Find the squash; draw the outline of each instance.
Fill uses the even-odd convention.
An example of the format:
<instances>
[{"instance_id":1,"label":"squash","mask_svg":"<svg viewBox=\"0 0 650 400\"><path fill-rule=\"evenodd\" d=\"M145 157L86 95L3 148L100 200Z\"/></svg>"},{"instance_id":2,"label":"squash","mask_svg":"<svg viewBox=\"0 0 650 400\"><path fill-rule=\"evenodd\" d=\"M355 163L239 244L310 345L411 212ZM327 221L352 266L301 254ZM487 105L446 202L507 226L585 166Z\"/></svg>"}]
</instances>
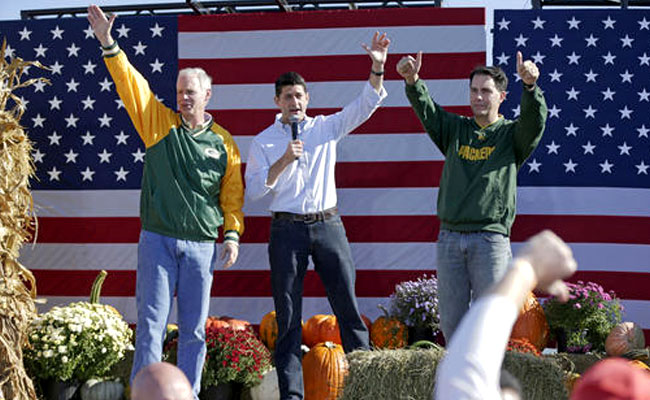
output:
<instances>
[{"instance_id":1,"label":"squash","mask_svg":"<svg viewBox=\"0 0 650 400\"><path fill-rule=\"evenodd\" d=\"M549 338L549 328L545 314L543 309L532 292L529 293L520 311L519 316L513 327L510 339L526 339L541 352L546 346Z\"/></svg>"},{"instance_id":2,"label":"squash","mask_svg":"<svg viewBox=\"0 0 650 400\"><path fill-rule=\"evenodd\" d=\"M303 367L304 395L304 400L335 400L341 394L346 373L347 375L348 365L342 346L329 341L323 343L319 343L312 347L308 353L304 356L302 363Z\"/></svg>"},{"instance_id":3,"label":"squash","mask_svg":"<svg viewBox=\"0 0 650 400\"><path fill-rule=\"evenodd\" d=\"M581 376L580 374L573 372L564 372L564 377L563 381L564 385L568 392L570 396L577 382Z\"/></svg>"},{"instance_id":4,"label":"squash","mask_svg":"<svg viewBox=\"0 0 650 400\"><path fill-rule=\"evenodd\" d=\"M605 341L605 349L608 356L620 356L629 351L639 349L643 349L645 346L645 340L643 330L636 324L632 322L623 322L616 325L610 332Z\"/></svg>"},{"instance_id":5,"label":"squash","mask_svg":"<svg viewBox=\"0 0 650 400\"><path fill-rule=\"evenodd\" d=\"M370 339L373 346L380 349L393 349L402 348L406 346L408 342L408 330L405 324L395 318L385 315L376 319L371 326L370 335Z\"/></svg>"},{"instance_id":6,"label":"squash","mask_svg":"<svg viewBox=\"0 0 650 400\"><path fill-rule=\"evenodd\" d=\"M630 360L632 361L628 361L628 363L637 368L650 372L650 368L647 364L640 360Z\"/></svg>"},{"instance_id":7,"label":"squash","mask_svg":"<svg viewBox=\"0 0 650 400\"><path fill-rule=\"evenodd\" d=\"M94 304L100 304L100 300L99 302L102 287L105 279L108 273L105 270L101 270L95 279L92 285L90 294L89 303ZM108 305L103 305L108 309L114 313L122 318L122 316L119 311L112 306Z\"/></svg>"},{"instance_id":8,"label":"squash","mask_svg":"<svg viewBox=\"0 0 650 400\"><path fill-rule=\"evenodd\" d=\"M174 339L178 337L179 333L177 324L167 324L166 329L165 337L163 343L163 348L167 348L168 344Z\"/></svg>"},{"instance_id":9,"label":"squash","mask_svg":"<svg viewBox=\"0 0 650 400\"><path fill-rule=\"evenodd\" d=\"M276 311L272 311L263 316L261 321L259 331L261 340L267 347L271 351L275 349L275 344L277 339L278 333L278 326L276 318Z\"/></svg>"},{"instance_id":10,"label":"squash","mask_svg":"<svg viewBox=\"0 0 650 400\"><path fill-rule=\"evenodd\" d=\"M84 400L120 400L124 393L124 385L119 380L111 381L106 381L95 379L90 379L83 384L80 389L81 399Z\"/></svg>"},{"instance_id":11,"label":"squash","mask_svg":"<svg viewBox=\"0 0 650 400\"><path fill-rule=\"evenodd\" d=\"M317 314L310 318L305 324L302 331L302 335L303 343L308 346L311 347L319 343L330 341L336 344L342 345L339 327L336 317L334 315L326 314Z\"/></svg>"}]
</instances>

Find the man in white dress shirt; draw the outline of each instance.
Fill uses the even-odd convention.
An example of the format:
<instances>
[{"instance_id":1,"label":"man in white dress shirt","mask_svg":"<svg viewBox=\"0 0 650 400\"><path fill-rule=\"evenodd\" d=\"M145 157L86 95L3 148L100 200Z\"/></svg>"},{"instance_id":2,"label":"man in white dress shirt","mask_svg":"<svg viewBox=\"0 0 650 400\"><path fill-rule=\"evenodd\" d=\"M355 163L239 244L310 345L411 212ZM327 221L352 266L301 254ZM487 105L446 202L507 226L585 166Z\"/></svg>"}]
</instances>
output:
<instances>
[{"instance_id":1,"label":"man in white dress shirt","mask_svg":"<svg viewBox=\"0 0 650 400\"><path fill-rule=\"evenodd\" d=\"M331 306L339 324L343 346L346 352L369 347L368 331L360 315L354 291L355 269L345 231L336 207L337 201L334 173L337 142L368 119L387 95L383 85L383 73L390 41L385 34L374 33L371 47L362 45L373 61L369 79L358 98L333 115L310 117L306 115L309 97L304 79L296 72L288 72L280 76L275 83L276 94L274 100L280 111L274 123L255 137L251 145L246 170L247 195L252 201L270 194L272 219L269 246L272 291L275 305L278 328L275 357L281 400L302 399L304 394L301 360L301 331L303 282L310 256L323 283Z\"/></svg>"}]
</instances>

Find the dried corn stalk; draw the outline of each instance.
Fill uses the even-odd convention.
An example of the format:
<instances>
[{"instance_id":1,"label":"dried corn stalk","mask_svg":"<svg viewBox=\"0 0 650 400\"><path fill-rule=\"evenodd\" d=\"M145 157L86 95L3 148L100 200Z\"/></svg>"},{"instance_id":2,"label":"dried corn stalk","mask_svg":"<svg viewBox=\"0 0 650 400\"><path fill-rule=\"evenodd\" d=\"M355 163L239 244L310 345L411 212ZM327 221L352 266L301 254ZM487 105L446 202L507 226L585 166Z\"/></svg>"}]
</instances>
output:
<instances>
[{"instance_id":1,"label":"dried corn stalk","mask_svg":"<svg viewBox=\"0 0 650 400\"><path fill-rule=\"evenodd\" d=\"M34 175L34 165L31 158L32 146L19 122L24 110L23 100L12 93L15 89L28 86L44 78L31 79L21 82L21 78L26 68L31 65L42 68L41 63L25 61L19 58L12 58L8 63L5 58L6 41L4 41L0 53L0 392L0 398L13 399L36 399L33 384L23 368L22 347L27 341L26 331L29 323L36 314L34 299L36 295L36 284L33 274L17 261L19 250L23 243L30 240L35 223L33 212L33 202L27 180ZM15 104L11 109L7 109L9 100L13 100Z\"/></svg>"}]
</instances>

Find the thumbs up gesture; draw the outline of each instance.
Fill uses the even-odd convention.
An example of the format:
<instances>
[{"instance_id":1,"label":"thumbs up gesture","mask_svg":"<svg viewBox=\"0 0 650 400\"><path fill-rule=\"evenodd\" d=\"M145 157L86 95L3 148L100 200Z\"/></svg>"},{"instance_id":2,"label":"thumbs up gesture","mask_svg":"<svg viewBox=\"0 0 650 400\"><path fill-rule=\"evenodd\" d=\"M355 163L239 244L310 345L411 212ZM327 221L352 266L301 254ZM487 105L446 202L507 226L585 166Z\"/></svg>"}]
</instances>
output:
<instances>
[{"instance_id":1,"label":"thumbs up gesture","mask_svg":"<svg viewBox=\"0 0 650 400\"><path fill-rule=\"evenodd\" d=\"M530 60L523 61L523 57L522 53L518 51L516 56L517 62L517 71L523 82L527 85L534 85L539 77L539 70L537 66Z\"/></svg>"}]
</instances>

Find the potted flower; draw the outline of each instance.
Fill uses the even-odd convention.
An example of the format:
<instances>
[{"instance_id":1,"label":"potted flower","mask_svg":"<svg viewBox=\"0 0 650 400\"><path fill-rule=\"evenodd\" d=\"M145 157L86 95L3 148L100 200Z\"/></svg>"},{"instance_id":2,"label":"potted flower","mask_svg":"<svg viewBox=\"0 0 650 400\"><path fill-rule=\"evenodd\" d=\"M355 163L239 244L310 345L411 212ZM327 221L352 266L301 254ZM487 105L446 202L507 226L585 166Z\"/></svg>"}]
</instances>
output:
<instances>
[{"instance_id":1,"label":"potted flower","mask_svg":"<svg viewBox=\"0 0 650 400\"><path fill-rule=\"evenodd\" d=\"M128 325L114 308L99 303L77 302L63 307L54 307L47 312L39 315L31 322L28 332L29 341L24 353L24 363L30 375L44 381L73 382L81 383L91 378L105 378L112 366L124 357L126 351L132 349L132 332Z\"/></svg>"},{"instance_id":2,"label":"potted flower","mask_svg":"<svg viewBox=\"0 0 650 400\"><path fill-rule=\"evenodd\" d=\"M606 292L601 285L591 282L578 281L577 283L567 283L569 291L569 301L563 304L554 297L548 297L543 306L551 331L558 342L558 350L572 352L604 351L605 342L608 334L615 325L621 322L621 313L623 308L613 291Z\"/></svg>"},{"instance_id":3,"label":"potted flower","mask_svg":"<svg viewBox=\"0 0 650 400\"><path fill-rule=\"evenodd\" d=\"M425 274L415 280L402 282L396 285L394 293L390 297L390 304L389 315L396 318L405 324L409 329L409 342L412 343L422 339L434 340L439 331L440 321L438 305L437 288L437 280L434 276L429 277Z\"/></svg>"},{"instance_id":4,"label":"potted flower","mask_svg":"<svg viewBox=\"0 0 650 400\"><path fill-rule=\"evenodd\" d=\"M258 385L262 380L263 375L272 367L271 355L268 349L257 337L250 326L244 329L224 323L206 325L206 343L207 349L206 358L202 374L201 387L201 397L212 399L219 398L228 399L228 395L205 394L219 387L219 390L233 390L230 384L236 384L241 387L248 388ZM166 361L175 362L178 338L173 338L165 348Z\"/></svg>"}]
</instances>

